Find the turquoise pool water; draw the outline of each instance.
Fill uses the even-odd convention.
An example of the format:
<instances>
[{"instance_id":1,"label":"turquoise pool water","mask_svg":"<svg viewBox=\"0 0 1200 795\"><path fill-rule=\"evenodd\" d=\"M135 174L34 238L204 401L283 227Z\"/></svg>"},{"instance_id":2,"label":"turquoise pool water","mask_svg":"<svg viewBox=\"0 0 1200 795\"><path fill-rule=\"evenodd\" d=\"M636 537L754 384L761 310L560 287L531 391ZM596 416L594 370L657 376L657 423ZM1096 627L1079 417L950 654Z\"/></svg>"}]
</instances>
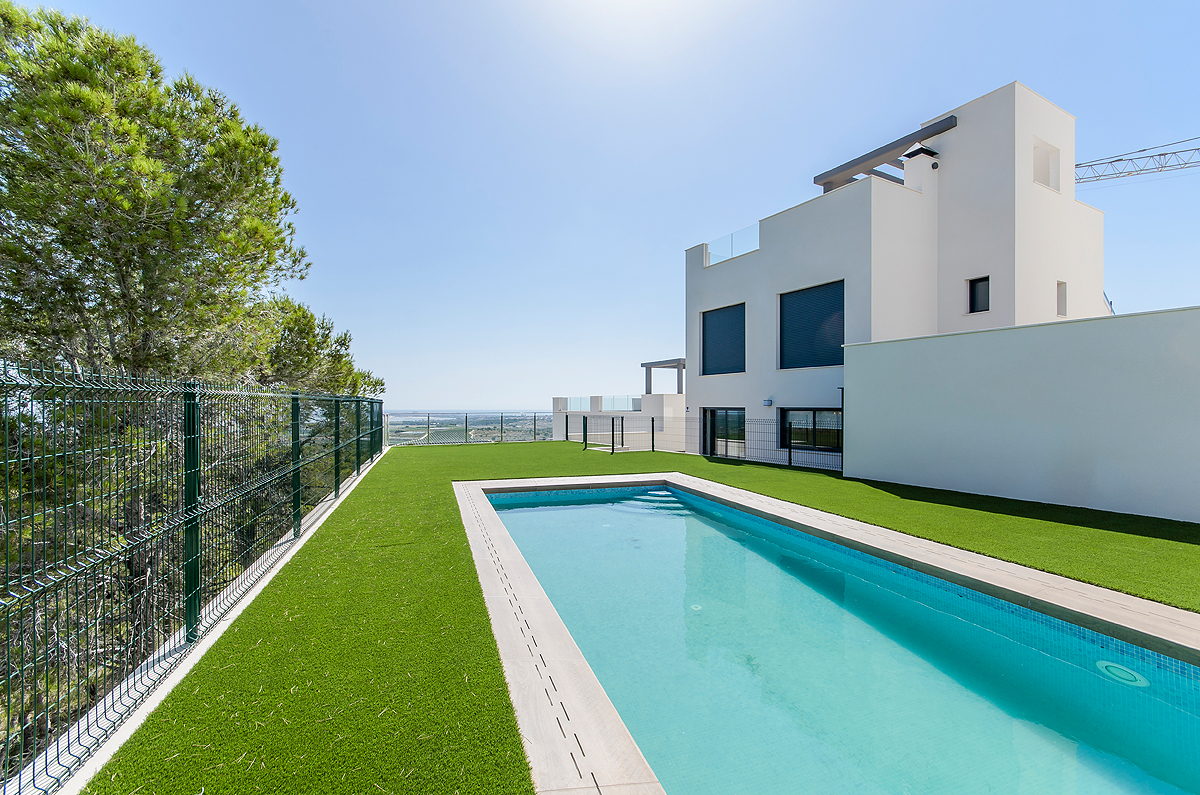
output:
<instances>
[{"instance_id":1,"label":"turquoise pool water","mask_svg":"<svg viewBox=\"0 0 1200 795\"><path fill-rule=\"evenodd\" d=\"M1199 668L681 492L656 487L492 495L491 501L669 795L732 795L736 793L1200 793L1200 672Z\"/></svg>"}]
</instances>

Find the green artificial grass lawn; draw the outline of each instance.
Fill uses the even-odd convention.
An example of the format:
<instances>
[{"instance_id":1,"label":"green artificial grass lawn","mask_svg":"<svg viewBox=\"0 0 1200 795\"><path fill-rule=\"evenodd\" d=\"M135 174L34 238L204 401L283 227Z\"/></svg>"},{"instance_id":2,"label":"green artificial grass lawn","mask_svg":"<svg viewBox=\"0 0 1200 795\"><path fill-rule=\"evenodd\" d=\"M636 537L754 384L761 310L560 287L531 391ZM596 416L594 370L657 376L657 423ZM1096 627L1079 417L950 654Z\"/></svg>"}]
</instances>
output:
<instances>
[{"instance_id":1,"label":"green artificial grass lawn","mask_svg":"<svg viewBox=\"0 0 1200 795\"><path fill-rule=\"evenodd\" d=\"M84 790L89 793L216 795L223 793L532 793L532 783L469 548L451 487L452 480L679 471L1200 612L1200 525L841 478L830 474L664 453L601 454L567 442L392 449Z\"/></svg>"}]
</instances>

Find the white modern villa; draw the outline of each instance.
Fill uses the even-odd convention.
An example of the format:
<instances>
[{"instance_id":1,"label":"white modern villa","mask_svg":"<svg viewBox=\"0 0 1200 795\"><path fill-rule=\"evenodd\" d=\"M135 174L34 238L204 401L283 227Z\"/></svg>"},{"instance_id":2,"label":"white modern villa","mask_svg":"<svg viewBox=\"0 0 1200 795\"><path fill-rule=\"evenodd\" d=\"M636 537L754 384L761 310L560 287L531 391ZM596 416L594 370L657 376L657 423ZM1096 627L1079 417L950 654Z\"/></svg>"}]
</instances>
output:
<instances>
[{"instance_id":1,"label":"white modern villa","mask_svg":"<svg viewBox=\"0 0 1200 795\"><path fill-rule=\"evenodd\" d=\"M1200 441L1200 308L1181 308L1116 316L1104 292L1103 214L1075 199L1075 118L1028 88L1014 82L926 122L920 129L814 177L823 194L732 234L686 250L686 359L646 364L687 363L684 396L672 396L672 406L642 398L639 409L599 398L555 399L555 438L582 438L582 414L601 413L590 422L612 449L649 449L627 431L650 416L663 417L648 440L659 448L836 470L858 478L1200 522L1200 492L1193 487Z\"/></svg>"},{"instance_id":2,"label":"white modern villa","mask_svg":"<svg viewBox=\"0 0 1200 795\"><path fill-rule=\"evenodd\" d=\"M1110 315L1103 284L1103 215L1075 199L1075 119L1020 83L1013 83L926 122L919 130L815 177L825 193L713 243L697 245L686 252L687 380L687 412L704 416L700 446L714 446L727 433L740 433L741 418L808 422L840 419L845 382L843 345Z\"/></svg>"}]
</instances>

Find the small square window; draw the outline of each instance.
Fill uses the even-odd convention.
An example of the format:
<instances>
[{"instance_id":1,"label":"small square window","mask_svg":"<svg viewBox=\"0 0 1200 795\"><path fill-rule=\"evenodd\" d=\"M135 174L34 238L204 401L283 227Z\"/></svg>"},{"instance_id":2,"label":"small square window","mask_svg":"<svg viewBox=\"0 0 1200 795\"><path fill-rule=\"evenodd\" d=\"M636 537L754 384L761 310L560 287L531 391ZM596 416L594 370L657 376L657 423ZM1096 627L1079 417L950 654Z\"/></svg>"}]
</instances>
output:
<instances>
[{"instance_id":1,"label":"small square window","mask_svg":"<svg viewBox=\"0 0 1200 795\"><path fill-rule=\"evenodd\" d=\"M969 304L968 313L974 313L987 312L990 308L990 277L982 277L980 278L972 279L968 281Z\"/></svg>"},{"instance_id":2,"label":"small square window","mask_svg":"<svg viewBox=\"0 0 1200 795\"><path fill-rule=\"evenodd\" d=\"M1067 318L1067 283L1060 281L1057 284L1057 316Z\"/></svg>"}]
</instances>

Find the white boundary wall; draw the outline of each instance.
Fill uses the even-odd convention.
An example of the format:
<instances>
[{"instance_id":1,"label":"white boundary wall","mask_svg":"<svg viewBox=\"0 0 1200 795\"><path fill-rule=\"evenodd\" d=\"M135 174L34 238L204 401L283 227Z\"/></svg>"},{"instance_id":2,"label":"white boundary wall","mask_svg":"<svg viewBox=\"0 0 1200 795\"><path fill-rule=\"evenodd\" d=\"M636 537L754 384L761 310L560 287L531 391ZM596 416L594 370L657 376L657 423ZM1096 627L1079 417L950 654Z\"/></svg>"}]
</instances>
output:
<instances>
[{"instance_id":1,"label":"white boundary wall","mask_svg":"<svg viewBox=\"0 0 1200 795\"><path fill-rule=\"evenodd\" d=\"M854 477L1200 522L1200 307L853 345L845 347L845 475Z\"/></svg>"}]
</instances>

